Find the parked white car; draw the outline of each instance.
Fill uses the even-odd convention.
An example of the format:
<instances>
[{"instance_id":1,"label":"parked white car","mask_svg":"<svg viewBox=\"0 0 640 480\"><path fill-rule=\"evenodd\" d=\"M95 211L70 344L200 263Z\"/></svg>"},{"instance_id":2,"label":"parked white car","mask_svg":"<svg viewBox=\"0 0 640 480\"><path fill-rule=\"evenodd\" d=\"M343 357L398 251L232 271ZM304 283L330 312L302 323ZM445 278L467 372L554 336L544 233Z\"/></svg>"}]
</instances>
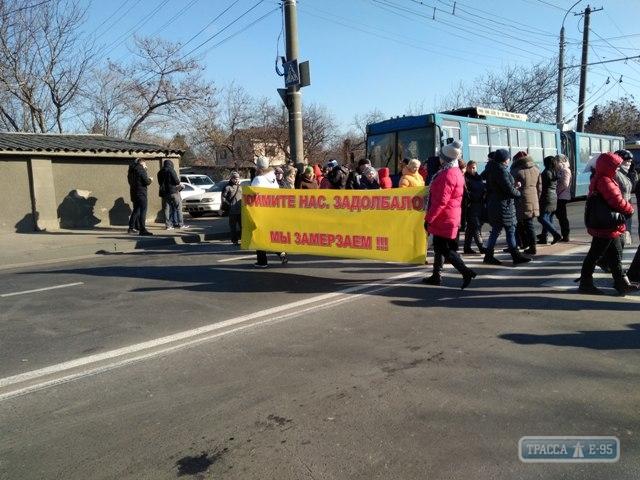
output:
<instances>
[{"instance_id":1,"label":"parked white car","mask_svg":"<svg viewBox=\"0 0 640 480\"><path fill-rule=\"evenodd\" d=\"M188 184L201 189L202 190L206 190L214 186L215 182L211 178L206 175L200 174L180 174L180 182L184 184Z\"/></svg>"},{"instance_id":2,"label":"parked white car","mask_svg":"<svg viewBox=\"0 0 640 480\"><path fill-rule=\"evenodd\" d=\"M221 216L225 214L221 208L221 194L223 190L228 184L228 179L217 183L205 192L200 194L196 194L187 198L182 202L183 212L189 213L190 217L199 218L206 214L211 213ZM247 179L241 179L239 186L250 185L251 180Z\"/></svg>"},{"instance_id":3,"label":"parked white car","mask_svg":"<svg viewBox=\"0 0 640 480\"><path fill-rule=\"evenodd\" d=\"M196 194L200 194L206 191L202 189L186 183L183 183L183 188L180 192L180 196L182 201L183 201L187 198Z\"/></svg>"}]
</instances>

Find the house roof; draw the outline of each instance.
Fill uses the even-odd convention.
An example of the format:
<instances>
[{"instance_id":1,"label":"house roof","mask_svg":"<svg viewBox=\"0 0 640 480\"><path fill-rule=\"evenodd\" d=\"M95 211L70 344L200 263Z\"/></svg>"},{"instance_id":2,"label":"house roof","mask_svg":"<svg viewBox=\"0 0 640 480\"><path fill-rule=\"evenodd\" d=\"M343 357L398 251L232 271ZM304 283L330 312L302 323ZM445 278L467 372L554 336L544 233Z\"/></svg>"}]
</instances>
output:
<instances>
[{"instance_id":1,"label":"house roof","mask_svg":"<svg viewBox=\"0 0 640 480\"><path fill-rule=\"evenodd\" d=\"M46 134L11 132L0 132L0 153L50 153L96 155L114 154L121 155L142 155L146 154L157 155L181 155L185 151L176 149L168 149L159 145L139 142L101 135L91 134Z\"/></svg>"}]
</instances>

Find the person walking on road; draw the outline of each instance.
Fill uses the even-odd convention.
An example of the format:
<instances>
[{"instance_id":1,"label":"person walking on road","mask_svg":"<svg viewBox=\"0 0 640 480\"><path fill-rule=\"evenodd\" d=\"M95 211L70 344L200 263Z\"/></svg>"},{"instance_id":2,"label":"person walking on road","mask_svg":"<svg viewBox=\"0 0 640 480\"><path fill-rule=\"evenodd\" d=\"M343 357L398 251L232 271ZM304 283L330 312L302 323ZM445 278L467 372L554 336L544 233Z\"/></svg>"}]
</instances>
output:
<instances>
[{"instance_id":1,"label":"person walking on road","mask_svg":"<svg viewBox=\"0 0 640 480\"><path fill-rule=\"evenodd\" d=\"M517 247L515 233L517 220L514 200L521 197L521 193L518 189L521 185L515 181L508 169L510 157L509 151L505 149L499 149L490 153L488 162L481 176L486 181L488 218L491 229L485 248L484 264L502 265L501 261L494 257L494 249L501 231L505 230L508 251L511 255L514 265L528 262L532 259L521 255Z\"/></svg>"},{"instance_id":2,"label":"person walking on road","mask_svg":"<svg viewBox=\"0 0 640 480\"><path fill-rule=\"evenodd\" d=\"M571 199L571 187L572 173L569 164L568 158L564 154L559 154L555 156L557 176L558 175L556 191L558 200L557 203L556 216L560 226L561 242L570 242L570 224L567 212L567 205Z\"/></svg>"},{"instance_id":3,"label":"person walking on road","mask_svg":"<svg viewBox=\"0 0 640 480\"><path fill-rule=\"evenodd\" d=\"M587 228L588 233L592 236L590 248L584 259L579 280L579 293L598 295L603 295L602 291L593 285L593 274L597 263L600 257L610 270L614 281L614 288L621 294L637 290L637 286L631 284L622 267L622 257L625 227L625 223L605 228ZM624 199L619 186L615 179L616 173L623 160L613 153L607 152L599 155L595 164L595 172L590 181L588 196L592 196L597 191L611 208L611 209L627 217L633 214L634 210L632 204Z\"/></svg>"},{"instance_id":4,"label":"person walking on road","mask_svg":"<svg viewBox=\"0 0 640 480\"><path fill-rule=\"evenodd\" d=\"M256 174L251 183L251 186L256 187L271 188L278 189L279 187L275 173L273 168L270 167L270 159L261 155L256 161ZM257 268L268 268L267 252L263 250L256 250L257 260L253 265ZM288 261L288 257L285 251L278 254L282 264L286 264Z\"/></svg>"},{"instance_id":5,"label":"person walking on road","mask_svg":"<svg viewBox=\"0 0 640 480\"><path fill-rule=\"evenodd\" d=\"M425 228L432 238L434 251L433 274L422 281L431 285L440 285L443 260L449 261L462 275L463 281L460 289L465 289L476 276L475 272L467 267L457 251L459 246L457 240L460 223L465 184L464 176L459 166L458 161L462 154L462 143L457 140L442 147L440 153L440 160L442 167L432 180L427 199L427 212L425 218Z\"/></svg>"},{"instance_id":6,"label":"person walking on road","mask_svg":"<svg viewBox=\"0 0 640 480\"><path fill-rule=\"evenodd\" d=\"M229 219L229 224L231 235L231 240L234 245L238 245L242 229L241 224L242 193L242 189L240 185L240 176L238 172L232 171L230 175L229 183L224 188L221 195L222 208L227 210Z\"/></svg>"}]
</instances>

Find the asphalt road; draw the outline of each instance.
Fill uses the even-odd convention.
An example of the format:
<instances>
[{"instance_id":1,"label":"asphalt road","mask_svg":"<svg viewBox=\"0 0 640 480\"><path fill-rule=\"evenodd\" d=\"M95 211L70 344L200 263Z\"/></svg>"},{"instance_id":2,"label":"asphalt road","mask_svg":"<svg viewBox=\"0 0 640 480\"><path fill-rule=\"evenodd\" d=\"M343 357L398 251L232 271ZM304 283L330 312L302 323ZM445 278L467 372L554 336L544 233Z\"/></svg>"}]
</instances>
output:
<instances>
[{"instance_id":1,"label":"asphalt road","mask_svg":"<svg viewBox=\"0 0 640 480\"><path fill-rule=\"evenodd\" d=\"M610 277L599 273L597 283L611 294L605 297L578 296L574 281L587 248L587 237L576 230L574 243L544 248L534 262L513 268L508 260L502 268L482 265L480 256L466 258L479 274L467 290L459 291L460 277L447 266L443 287L427 287L419 281L428 273L425 267L328 258L292 256L289 264L281 267L271 255L272 269L253 269L254 255L222 242L177 246L159 250L0 273L0 479L305 479L487 479L504 478L637 479L640 475L639 415L640 327L637 317L640 295L613 296ZM518 457L518 441L525 436L595 436L617 436L622 451L616 463L523 463Z\"/></svg>"}]
</instances>

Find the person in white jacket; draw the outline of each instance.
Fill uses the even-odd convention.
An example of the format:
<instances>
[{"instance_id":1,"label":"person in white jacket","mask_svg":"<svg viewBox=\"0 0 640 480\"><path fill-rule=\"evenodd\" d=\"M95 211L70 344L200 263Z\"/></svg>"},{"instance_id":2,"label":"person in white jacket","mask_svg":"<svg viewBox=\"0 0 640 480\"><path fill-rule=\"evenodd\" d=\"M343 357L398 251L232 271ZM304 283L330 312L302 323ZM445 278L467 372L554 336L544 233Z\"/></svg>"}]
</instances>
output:
<instances>
[{"instance_id":1,"label":"person in white jacket","mask_svg":"<svg viewBox=\"0 0 640 480\"><path fill-rule=\"evenodd\" d=\"M251 186L255 187L272 188L278 189L279 185L275 174L275 170L270 167L270 159L261 155L256 161L256 175L251 182ZM268 268L267 252L263 250L256 250L257 260L253 265L257 268ZM282 264L286 264L288 262L288 258L286 252L282 252L278 254Z\"/></svg>"}]
</instances>

